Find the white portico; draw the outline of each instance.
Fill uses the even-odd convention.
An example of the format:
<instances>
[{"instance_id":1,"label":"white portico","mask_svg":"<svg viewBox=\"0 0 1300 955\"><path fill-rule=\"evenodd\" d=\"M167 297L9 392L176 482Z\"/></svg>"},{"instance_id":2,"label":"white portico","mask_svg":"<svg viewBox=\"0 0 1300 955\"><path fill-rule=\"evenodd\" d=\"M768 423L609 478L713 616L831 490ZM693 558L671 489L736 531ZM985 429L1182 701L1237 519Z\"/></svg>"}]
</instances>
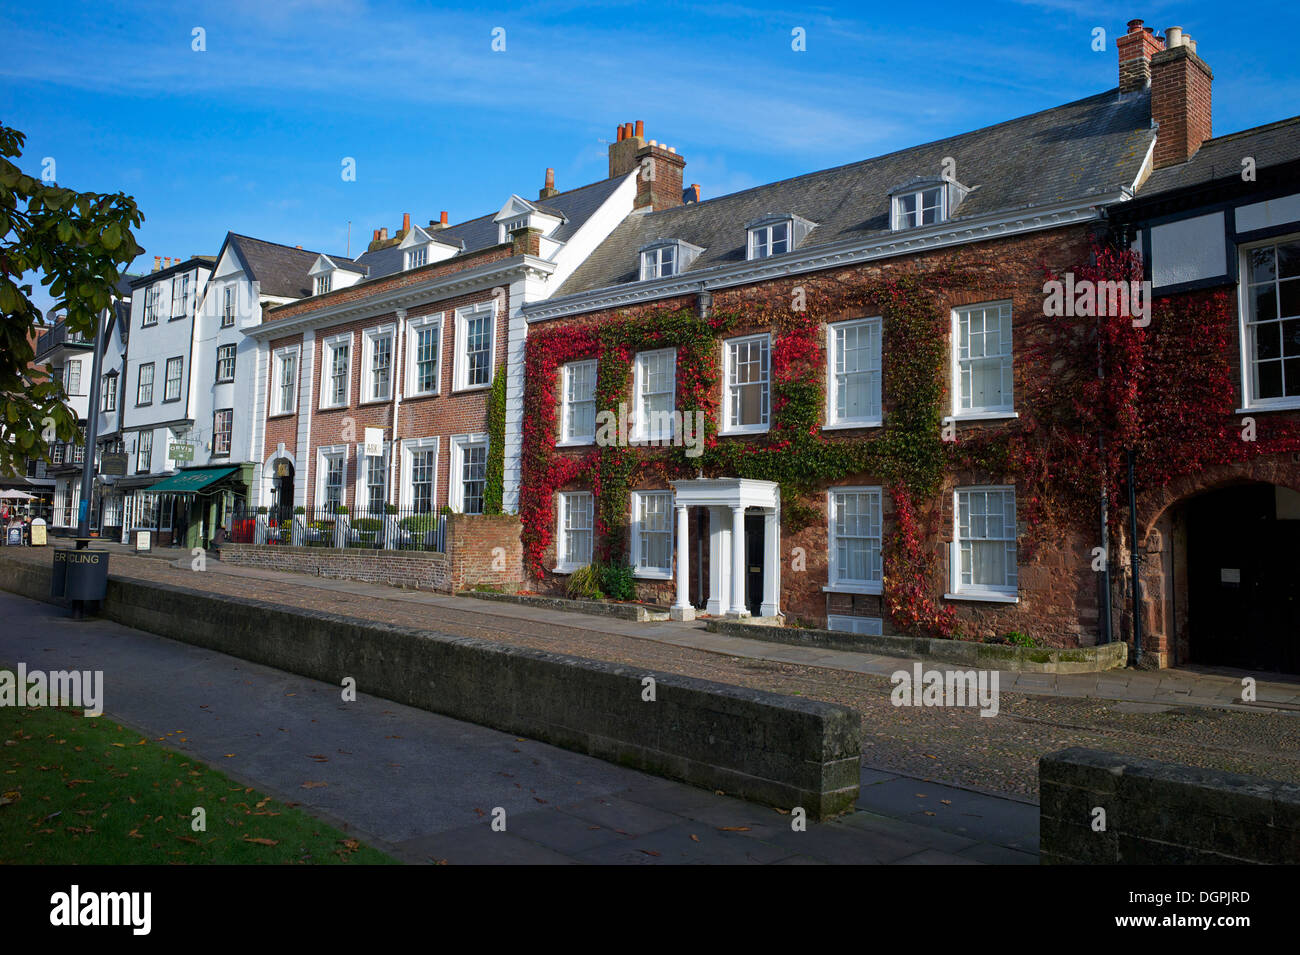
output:
<instances>
[{"instance_id":1,"label":"white portico","mask_svg":"<svg viewBox=\"0 0 1300 955\"><path fill-rule=\"evenodd\" d=\"M780 486L774 482L737 478L699 478L673 481L676 515L676 569L677 597L671 613L674 619L692 619L695 612L689 601L689 507L707 507L709 516L709 594L705 609L710 615L742 618L751 616L750 605L758 602L760 617L776 617L780 612ZM761 519L761 542L746 540L746 515ZM747 586L761 588L761 593L747 594Z\"/></svg>"}]
</instances>

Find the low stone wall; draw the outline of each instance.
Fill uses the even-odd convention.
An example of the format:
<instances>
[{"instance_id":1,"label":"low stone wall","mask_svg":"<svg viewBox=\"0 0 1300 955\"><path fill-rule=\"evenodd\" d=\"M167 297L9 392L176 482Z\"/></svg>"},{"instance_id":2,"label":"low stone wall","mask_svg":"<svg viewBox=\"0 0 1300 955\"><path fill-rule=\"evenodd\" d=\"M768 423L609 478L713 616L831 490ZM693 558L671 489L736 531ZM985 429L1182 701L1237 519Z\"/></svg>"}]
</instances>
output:
<instances>
[{"instance_id":1,"label":"low stone wall","mask_svg":"<svg viewBox=\"0 0 1300 955\"><path fill-rule=\"evenodd\" d=\"M451 515L447 517L445 553L358 548L297 547L281 545L223 544L218 554L222 560L235 565L263 567L329 578L349 579L451 593L483 585L516 589L523 577L519 518L509 515Z\"/></svg>"},{"instance_id":2,"label":"low stone wall","mask_svg":"<svg viewBox=\"0 0 1300 955\"><path fill-rule=\"evenodd\" d=\"M219 553L221 561L235 565L258 567L307 574L320 577L358 580L448 592L451 588L450 561L446 554L435 552L410 552L349 548L297 547L278 545L228 544L221 545Z\"/></svg>"},{"instance_id":3,"label":"low stone wall","mask_svg":"<svg viewBox=\"0 0 1300 955\"><path fill-rule=\"evenodd\" d=\"M922 659L979 668L1027 672L1063 673L1095 672L1126 666L1128 645L1120 641L1093 647L1065 648L1033 648L936 638L917 638L902 636L875 636L819 629L760 625L714 619L706 622L708 631L784 644L894 656L906 659Z\"/></svg>"},{"instance_id":4,"label":"low stone wall","mask_svg":"<svg viewBox=\"0 0 1300 955\"><path fill-rule=\"evenodd\" d=\"M110 576L102 615L128 626L338 685L351 676L361 692L558 745L627 766L780 807L802 806L812 818L823 818L852 808L859 790L861 716L847 707L459 636L374 623L321 612L290 610L274 604ZM0 586L28 597L49 600L50 569L0 557ZM643 701L645 677L655 680L655 701Z\"/></svg>"},{"instance_id":5,"label":"low stone wall","mask_svg":"<svg viewBox=\"0 0 1300 955\"><path fill-rule=\"evenodd\" d=\"M576 613L595 615L640 622L656 622L670 620L670 615L667 610L657 611L640 604L570 599L565 597L560 597L467 590L459 595L481 599Z\"/></svg>"},{"instance_id":6,"label":"low stone wall","mask_svg":"<svg viewBox=\"0 0 1300 955\"><path fill-rule=\"evenodd\" d=\"M1054 864L1293 864L1300 860L1300 785L1125 756L1081 748L1071 748L1040 758L1040 862ZM1093 830L1098 807L1105 812L1105 830Z\"/></svg>"}]
</instances>

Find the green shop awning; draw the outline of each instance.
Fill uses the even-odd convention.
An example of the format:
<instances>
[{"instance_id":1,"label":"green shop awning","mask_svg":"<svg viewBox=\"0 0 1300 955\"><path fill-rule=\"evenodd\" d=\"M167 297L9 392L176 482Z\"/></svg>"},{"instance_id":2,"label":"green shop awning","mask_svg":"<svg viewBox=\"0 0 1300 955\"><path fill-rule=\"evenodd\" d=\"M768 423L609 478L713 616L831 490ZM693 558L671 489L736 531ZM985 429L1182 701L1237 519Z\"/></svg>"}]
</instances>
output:
<instances>
[{"instance_id":1,"label":"green shop awning","mask_svg":"<svg viewBox=\"0 0 1300 955\"><path fill-rule=\"evenodd\" d=\"M219 467L217 468L201 468L181 471L145 489L144 493L194 493L202 490L240 469L236 467Z\"/></svg>"}]
</instances>

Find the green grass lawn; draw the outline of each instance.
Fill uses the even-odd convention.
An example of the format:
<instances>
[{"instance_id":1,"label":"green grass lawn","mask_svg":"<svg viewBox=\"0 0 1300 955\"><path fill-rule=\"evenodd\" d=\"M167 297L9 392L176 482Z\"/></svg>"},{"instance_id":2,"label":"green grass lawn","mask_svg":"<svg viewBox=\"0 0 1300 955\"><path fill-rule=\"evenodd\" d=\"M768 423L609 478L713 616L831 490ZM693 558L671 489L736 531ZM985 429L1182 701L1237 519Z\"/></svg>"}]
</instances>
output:
<instances>
[{"instance_id":1,"label":"green grass lawn","mask_svg":"<svg viewBox=\"0 0 1300 955\"><path fill-rule=\"evenodd\" d=\"M0 707L0 864L161 864L182 863L265 864L308 863L391 864L396 861L295 809L273 800L184 755L172 752L104 718L85 718L79 710L5 707ZM192 830L192 811L199 806L206 811L206 832Z\"/></svg>"}]
</instances>

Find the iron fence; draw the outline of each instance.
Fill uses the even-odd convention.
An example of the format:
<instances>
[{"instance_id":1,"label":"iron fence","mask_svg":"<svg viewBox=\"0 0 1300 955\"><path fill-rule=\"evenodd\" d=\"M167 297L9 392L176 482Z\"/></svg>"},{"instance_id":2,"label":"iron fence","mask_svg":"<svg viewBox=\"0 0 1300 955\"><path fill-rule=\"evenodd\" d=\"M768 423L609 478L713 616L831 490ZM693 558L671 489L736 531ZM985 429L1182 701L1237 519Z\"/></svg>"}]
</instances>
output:
<instances>
[{"instance_id":1,"label":"iron fence","mask_svg":"<svg viewBox=\"0 0 1300 955\"><path fill-rule=\"evenodd\" d=\"M242 543L315 547L377 549L442 552L445 548L446 515L406 508L387 508L381 511L337 513L335 508L323 506L293 509L267 508L264 514L253 508L239 507L231 513L227 539L234 543Z\"/></svg>"}]
</instances>

